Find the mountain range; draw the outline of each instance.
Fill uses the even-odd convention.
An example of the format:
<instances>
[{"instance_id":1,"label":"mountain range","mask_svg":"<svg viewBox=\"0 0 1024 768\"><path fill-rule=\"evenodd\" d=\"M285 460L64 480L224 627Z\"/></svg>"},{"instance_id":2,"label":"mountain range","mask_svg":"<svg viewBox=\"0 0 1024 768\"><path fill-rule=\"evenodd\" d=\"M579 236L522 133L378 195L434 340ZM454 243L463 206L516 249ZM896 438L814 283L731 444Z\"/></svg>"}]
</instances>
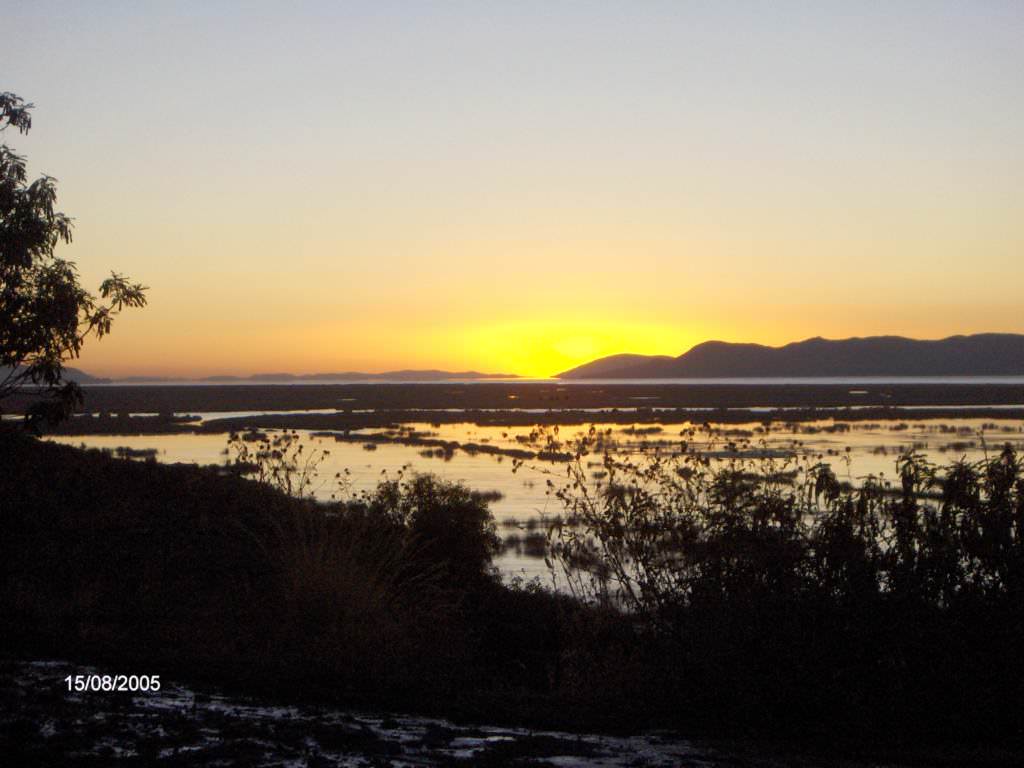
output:
<instances>
[{"instance_id":1,"label":"mountain range","mask_svg":"<svg viewBox=\"0 0 1024 768\"><path fill-rule=\"evenodd\" d=\"M884 376L979 376L1024 375L1024 334L989 334L953 336L939 340L918 340L896 336L882 336L833 340L817 337L777 347L756 344L710 341L699 344L678 357L623 354L602 358L556 375L562 379L749 378Z\"/></svg>"},{"instance_id":2,"label":"mountain range","mask_svg":"<svg viewBox=\"0 0 1024 768\"><path fill-rule=\"evenodd\" d=\"M93 376L77 368L64 366L63 371L63 377L64 381L73 382L82 385L108 384L113 383L111 379Z\"/></svg>"},{"instance_id":3,"label":"mountain range","mask_svg":"<svg viewBox=\"0 0 1024 768\"><path fill-rule=\"evenodd\" d=\"M148 376L133 376L113 379L96 377L74 368L64 367L65 380L83 384L143 384L193 382L198 384L207 383L251 383L316 382L375 381L423 382L454 380L473 380L514 379L519 377L513 374L491 374L474 371L453 372L438 370L403 370L380 373L348 372L304 374L278 373L265 373L242 376L222 375L199 378Z\"/></svg>"},{"instance_id":4,"label":"mountain range","mask_svg":"<svg viewBox=\"0 0 1024 768\"><path fill-rule=\"evenodd\" d=\"M774 378L969 376L1024 375L1024 334L985 334L951 336L940 340L918 340L897 336L881 336L832 340L817 337L776 347L757 344L708 341L697 345L678 357L622 354L601 358L561 373L554 378L570 380L606 379L729 378ZM363 381L424 382L454 380L492 380L521 378L514 374L488 374L475 371L403 370L380 373L348 372L303 374L265 373L246 376L213 376L191 379L169 377L139 376L112 379L93 376L77 368L65 367L65 379L86 385L177 382L212 383L350 382Z\"/></svg>"}]
</instances>

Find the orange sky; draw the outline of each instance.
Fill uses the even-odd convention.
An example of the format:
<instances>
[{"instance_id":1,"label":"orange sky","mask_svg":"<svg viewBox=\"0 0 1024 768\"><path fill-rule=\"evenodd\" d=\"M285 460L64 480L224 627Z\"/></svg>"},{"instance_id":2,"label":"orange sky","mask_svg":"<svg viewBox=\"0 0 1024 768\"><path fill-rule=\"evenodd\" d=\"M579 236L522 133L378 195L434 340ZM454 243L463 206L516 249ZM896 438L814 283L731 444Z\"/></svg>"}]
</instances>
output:
<instances>
[{"instance_id":1,"label":"orange sky","mask_svg":"<svg viewBox=\"0 0 1024 768\"><path fill-rule=\"evenodd\" d=\"M111 267L150 284L150 307L118 319L111 337L88 345L77 366L100 375L191 375L439 368L545 375L616 352L676 354L707 338L779 344L815 335L834 337L891 333L927 338L982 331L1024 331L1020 292L1024 270L1024 100L1020 99L1024 6L1011 2L900 4L900 8L798 3L691 6L533 3L419 6L385 3L254 3L243 17L228 3L183 3L161 9L40 2L4 14L9 49L1 86L37 103L33 133L3 139L29 158L31 170L58 176L60 208L76 218L76 243L61 249L93 287Z\"/></svg>"}]
</instances>

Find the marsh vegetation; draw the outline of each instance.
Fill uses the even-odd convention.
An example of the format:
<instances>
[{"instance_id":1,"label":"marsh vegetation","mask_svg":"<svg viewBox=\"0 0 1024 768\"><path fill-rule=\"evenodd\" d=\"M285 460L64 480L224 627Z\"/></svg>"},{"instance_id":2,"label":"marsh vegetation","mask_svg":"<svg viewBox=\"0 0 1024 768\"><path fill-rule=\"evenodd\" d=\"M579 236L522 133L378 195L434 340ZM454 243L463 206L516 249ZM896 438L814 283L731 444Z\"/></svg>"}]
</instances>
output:
<instances>
[{"instance_id":1,"label":"marsh vegetation","mask_svg":"<svg viewBox=\"0 0 1024 768\"><path fill-rule=\"evenodd\" d=\"M4 570L0 606L12 620L4 652L56 655L117 664L145 664L191 680L211 680L253 692L569 728L676 728L695 734L781 738L857 751L867 739L892 750L917 744L1020 744L1016 709L1024 674L1017 651L1024 619L1024 475L1013 447L994 448L987 459L936 467L911 451L898 458L892 478L849 483L815 456L744 455L741 444L710 451L615 453L596 431L566 440L538 433L540 441L572 455L537 474L559 505L545 520L496 521L489 507L502 499L429 475L398 472L359 492L337 476L334 502L299 477L322 458L300 451L301 441L271 432L236 442L239 460L264 481L250 481L225 467L170 466L41 442L10 431L3 440ZM500 576L494 564L503 547L501 533L521 550L541 548L564 583L561 591Z\"/></svg>"}]
</instances>

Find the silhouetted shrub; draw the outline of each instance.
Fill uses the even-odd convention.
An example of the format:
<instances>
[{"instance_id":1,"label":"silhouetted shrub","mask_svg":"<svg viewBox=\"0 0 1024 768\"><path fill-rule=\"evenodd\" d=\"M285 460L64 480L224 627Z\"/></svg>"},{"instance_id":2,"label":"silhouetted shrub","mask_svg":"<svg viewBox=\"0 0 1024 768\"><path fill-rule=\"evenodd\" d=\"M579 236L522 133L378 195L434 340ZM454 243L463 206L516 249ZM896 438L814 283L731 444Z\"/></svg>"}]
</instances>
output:
<instances>
[{"instance_id":1,"label":"silhouetted shrub","mask_svg":"<svg viewBox=\"0 0 1024 768\"><path fill-rule=\"evenodd\" d=\"M414 547L420 560L436 564L443 569L446 580L466 588L495 577L491 559L500 549L501 545L488 505L488 496L472 491L463 485L444 481L431 475L417 474L410 477L383 480L374 491L366 494L350 504L351 510L362 510L374 520L385 521L403 530L408 545Z\"/></svg>"},{"instance_id":2,"label":"silhouetted shrub","mask_svg":"<svg viewBox=\"0 0 1024 768\"><path fill-rule=\"evenodd\" d=\"M661 701L688 700L710 723L753 723L789 731L862 727L894 735L973 738L982 733L1021 736L1010 702L1024 694L1024 663L1013 649L1024 625L1024 477L1018 457L1009 445L995 457L973 464L959 462L939 470L913 451L898 458L896 487L870 476L856 489L839 481L829 465L788 458L710 460L707 453L684 451L637 461L604 455L607 483L589 484L585 459L592 441L580 441L565 483L554 490L567 510L564 522L551 529L552 551L573 593L586 602L622 613L655 648L656 683L676 692Z\"/></svg>"},{"instance_id":3,"label":"silhouetted shrub","mask_svg":"<svg viewBox=\"0 0 1024 768\"><path fill-rule=\"evenodd\" d=\"M464 677L467 632L458 606L462 593L490 578L490 517L485 504L466 488L425 477L382 486L370 506L357 503L323 505L308 499L310 483L287 480L285 466L298 455L300 472L307 460L290 445L256 447L253 468L268 479L263 484L245 480L223 469L119 460L101 452L43 443L6 429L0 429L1 496L0 607L11 622L3 644L46 654L49 647L123 662L137 654L190 676L207 676L312 691L342 690L372 696L383 690L408 696L453 690Z\"/></svg>"}]
</instances>

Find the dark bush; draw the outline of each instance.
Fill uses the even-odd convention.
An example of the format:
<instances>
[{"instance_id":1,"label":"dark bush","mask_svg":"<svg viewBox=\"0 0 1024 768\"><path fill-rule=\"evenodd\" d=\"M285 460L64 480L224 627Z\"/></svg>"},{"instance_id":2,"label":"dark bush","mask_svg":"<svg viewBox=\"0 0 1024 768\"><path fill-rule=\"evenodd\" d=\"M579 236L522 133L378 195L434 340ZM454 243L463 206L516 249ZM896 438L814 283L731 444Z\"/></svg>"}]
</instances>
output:
<instances>
[{"instance_id":1,"label":"dark bush","mask_svg":"<svg viewBox=\"0 0 1024 768\"><path fill-rule=\"evenodd\" d=\"M1018 457L1009 446L989 460L938 469L913 452L899 457L895 485L869 477L856 489L839 482L831 467L794 458L710 461L707 455L686 451L635 462L604 455L608 483L590 485L584 460L591 443L584 439L564 485L555 490L567 509L565 523L552 529L552 550L574 593L582 600L619 613L636 624L638 636L659 650L652 658L660 693L650 695L656 706L687 700L693 708L690 715L713 727L750 727L794 734L846 732L852 739L862 727L891 738L1021 738L1022 731L1012 703L1024 695L1024 661L1015 649L1024 635L1024 482Z\"/></svg>"}]
</instances>

